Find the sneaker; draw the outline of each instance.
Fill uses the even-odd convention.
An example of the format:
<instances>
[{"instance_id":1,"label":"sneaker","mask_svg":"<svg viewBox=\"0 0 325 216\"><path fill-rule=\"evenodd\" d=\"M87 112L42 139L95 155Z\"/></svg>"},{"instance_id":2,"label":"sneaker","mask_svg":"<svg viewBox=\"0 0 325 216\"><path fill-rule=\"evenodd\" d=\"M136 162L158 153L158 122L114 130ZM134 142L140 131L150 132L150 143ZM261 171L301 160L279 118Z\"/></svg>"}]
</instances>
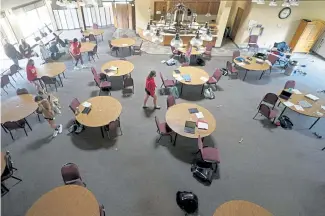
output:
<instances>
[{"instance_id":1,"label":"sneaker","mask_svg":"<svg viewBox=\"0 0 325 216\"><path fill-rule=\"evenodd\" d=\"M58 128L58 133L61 134L63 129L62 124L58 125L58 126L57 130Z\"/></svg>"},{"instance_id":2,"label":"sneaker","mask_svg":"<svg viewBox=\"0 0 325 216\"><path fill-rule=\"evenodd\" d=\"M155 106L154 109L161 109L161 107L159 106Z\"/></svg>"},{"instance_id":3,"label":"sneaker","mask_svg":"<svg viewBox=\"0 0 325 216\"><path fill-rule=\"evenodd\" d=\"M79 70L80 68L78 66L74 66L74 70Z\"/></svg>"},{"instance_id":4,"label":"sneaker","mask_svg":"<svg viewBox=\"0 0 325 216\"><path fill-rule=\"evenodd\" d=\"M53 133L53 137L56 137L58 134L58 130L55 129Z\"/></svg>"}]
</instances>

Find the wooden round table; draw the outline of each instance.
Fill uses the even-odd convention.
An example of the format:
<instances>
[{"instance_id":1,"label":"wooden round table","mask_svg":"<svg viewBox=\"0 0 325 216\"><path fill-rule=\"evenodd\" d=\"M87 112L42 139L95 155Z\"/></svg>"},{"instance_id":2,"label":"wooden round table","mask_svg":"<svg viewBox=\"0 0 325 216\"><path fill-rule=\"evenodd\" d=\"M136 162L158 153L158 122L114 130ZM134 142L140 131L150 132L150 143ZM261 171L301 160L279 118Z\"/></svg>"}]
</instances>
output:
<instances>
[{"instance_id":1,"label":"wooden round table","mask_svg":"<svg viewBox=\"0 0 325 216\"><path fill-rule=\"evenodd\" d=\"M214 216L272 216L272 214L268 211L262 207L254 203L242 200L233 200L228 202L227 202L218 207L213 215Z\"/></svg>"},{"instance_id":2,"label":"wooden round table","mask_svg":"<svg viewBox=\"0 0 325 216\"><path fill-rule=\"evenodd\" d=\"M96 198L92 192L87 189L87 188L75 185L65 185L53 189L40 197L27 212L25 216L100 216L99 204Z\"/></svg>"},{"instance_id":3,"label":"wooden round table","mask_svg":"<svg viewBox=\"0 0 325 216\"><path fill-rule=\"evenodd\" d=\"M77 114L76 119L78 122L86 126L91 127L100 127L102 135L104 138L104 134L103 127L111 122L116 120L118 119L120 115L122 110L122 106L120 102L116 99L110 96L96 96L98 97L93 97L85 101L91 103L91 111L87 114L83 114L82 112L84 108L83 103L78 107L79 114Z\"/></svg>"},{"instance_id":4,"label":"wooden round table","mask_svg":"<svg viewBox=\"0 0 325 216\"><path fill-rule=\"evenodd\" d=\"M64 73L66 69L66 65L64 63L60 62L55 62L51 63L47 63L36 67L37 74L38 78L41 78L43 76L55 77L58 76L60 80L62 87L63 85L63 83L60 74L63 74L64 78L65 77Z\"/></svg>"},{"instance_id":5,"label":"wooden round table","mask_svg":"<svg viewBox=\"0 0 325 216\"><path fill-rule=\"evenodd\" d=\"M200 135L201 138L203 138L210 135L216 128L216 121L213 115L206 109L196 104L188 103L180 103L169 107L166 113L166 121L168 125L176 134L174 142L174 144L176 143L176 139L178 134L185 137L192 138L196 138ZM207 121L208 125L208 130L204 130L198 129L196 126L195 130L195 133L193 134L185 132L184 129L186 121L192 121L197 122L198 119L195 114L190 114L189 111L190 108L197 108L200 113L201 111L204 117L203 120Z\"/></svg>"},{"instance_id":6,"label":"wooden round table","mask_svg":"<svg viewBox=\"0 0 325 216\"><path fill-rule=\"evenodd\" d=\"M6 167L6 164L5 153L1 152L1 173L2 175Z\"/></svg>"},{"instance_id":7,"label":"wooden round table","mask_svg":"<svg viewBox=\"0 0 325 216\"><path fill-rule=\"evenodd\" d=\"M81 45L80 51L81 53L93 51L93 50L96 45L95 43L89 42L82 42Z\"/></svg>"},{"instance_id":8,"label":"wooden round table","mask_svg":"<svg viewBox=\"0 0 325 216\"><path fill-rule=\"evenodd\" d=\"M303 115L316 118L316 121L311 125L309 129L313 129L312 128L320 119L321 118L325 118L325 110L321 108L321 106L325 106L325 100L320 99L316 101L314 101L306 97L305 98L306 93L301 92L301 94L295 94L293 91L290 99L286 100L279 97L280 102L285 106L279 117L281 117L287 107L293 111ZM299 105L300 100L301 101L305 101L312 105L312 107L308 108L304 108L303 107L304 111L298 110L293 106L288 106L283 102L287 102L285 101L289 101L295 105ZM280 95L282 91L282 90L277 94ZM289 91L289 88L285 90Z\"/></svg>"},{"instance_id":9,"label":"wooden round table","mask_svg":"<svg viewBox=\"0 0 325 216\"><path fill-rule=\"evenodd\" d=\"M115 39L111 41L111 45L114 47L122 48L129 47L130 54L130 56L132 52L131 50L131 46L135 45L136 41L134 39L130 38L118 38L120 39Z\"/></svg>"},{"instance_id":10,"label":"wooden round table","mask_svg":"<svg viewBox=\"0 0 325 216\"><path fill-rule=\"evenodd\" d=\"M234 63L240 67L245 69L246 71L245 75L243 80L245 80L246 76L248 71L262 71L260 78L261 79L266 70L268 70L270 67L270 65L264 61L261 63L257 63L255 57L250 57L252 60L246 59L249 58L249 57L245 56L239 56L244 59L245 59L245 61L249 62L249 64L245 63L246 62L241 62L235 59L234 58Z\"/></svg>"},{"instance_id":11,"label":"wooden round table","mask_svg":"<svg viewBox=\"0 0 325 216\"><path fill-rule=\"evenodd\" d=\"M38 108L38 104L34 101L34 96L30 94L24 94L22 95L14 96L5 101L1 103L1 125L6 122L11 121L17 121L19 120L24 119L31 130L32 130L25 118L32 114ZM3 127L6 133L7 132L5 128Z\"/></svg>"},{"instance_id":12,"label":"wooden round table","mask_svg":"<svg viewBox=\"0 0 325 216\"><path fill-rule=\"evenodd\" d=\"M209 76L207 72L197 67L186 66L188 67L181 67L177 69L180 71L180 75L184 75L186 74L190 75L191 79L191 81L190 82L186 82L184 79L178 80L182 85L181 86L180 96L182 94L183 84L186 85L202 85L201 95L202 93L204 88L204 84L209 80ZM174 77L177 76L177 75L174 70L173 75Z\"/></svg>"},{"instance_id":13,"label":"wooden round table","mask_svg":"<svg viewBox=\"0 0 325 216\"><path fill-rule=\"evenodd\" d=\"M87 37L91 34L93 34L95 36L102 35L104 32L104 30L100 29L88 29L84 31L83 32L82 34L86 37Z\"/></svg>"},{"instance_id":14,"label":"wooden round table","mask_svg":"<svg viewBox=\"0 0 325 216\"><path fill-rule=\"evenodd\" d=\"M101 68L101 72L107 75L112 76L124 76L130 73L134 70L134 66L131 62L123 60L113 60L115 61L110 61L103 64ZM116 67L118 68L118 73L116 73L117 71L110 71L106 72L105 70L106 70L112 67Z\"/></svg>"}]
</instances>

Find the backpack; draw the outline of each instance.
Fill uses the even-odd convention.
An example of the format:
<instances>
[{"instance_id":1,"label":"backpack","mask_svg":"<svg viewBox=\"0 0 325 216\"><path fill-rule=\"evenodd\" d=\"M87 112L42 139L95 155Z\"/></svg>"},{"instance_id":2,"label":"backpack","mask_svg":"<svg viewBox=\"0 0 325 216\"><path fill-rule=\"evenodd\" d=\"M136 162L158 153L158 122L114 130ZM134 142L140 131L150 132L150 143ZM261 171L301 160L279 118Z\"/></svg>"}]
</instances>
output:
<instances>
[{"instance_id":1,"label":"backpack","mask_svg":"<svg viewBox=\"0 0 325 216\"><path fill-rule=\"evenodd\" d=\"M287 129L292 129L293 125L292 120L291 122L290 118L285 115L284 115L280 117L279 116L279 121L282 128Z\"/></svg>"},{"instance_id":2,"label":"backpack","mask_svg":"<svg viewBox=\"0 0 325 216\"><path fill-rule=\"evenodd\" d=\"M211 88L208 88L204 90L204 94L205 98L210 99L214 99L215 97L215 95Z\"/></svg>"},{"instance_id":3,"label":"backpack","mask_svg":"<svg viewBox=\"0 0 325 216\"><path fill-rule=\"evenodd\" d=\"M176 194L176 200L177 204L182 210L188 214L192 214L197 212L198 208L198 199L196 195L194 193L185 191L178 191Z\"/></svg>"},{"instance_id":4,"label":"backpack","mask_svg":"<svg viewBox=\"0 0 325 216\"><path fill-rule=\"evenodd\" d=\"M197 163L192 164L191 169L193 176L196 179L203 184L207 186L211 185L213 177L213 170L210 163L209 166L208 166L199 162Z\"/></svg>"},{"instance_id":5,"label":"backpack","mask_svg":"<svg viewBox=\"0 0 325 216\"><path fill-rule=\"evenodd\" d=\"M175 99L178 99L179 97L179 92L177 87L175 86L167 88L169 89L169 93L175 97Z\"/></svg>"},{"instance_id":6,"label":"backpack","mask_svg":"<svg viewBox=\"0 0 325 216\"><path fill-rule=\"evenodd\" d=\"M224 68L223 68L221 69L220 69L223 75L226 76L228 75L228 70Z\"/></svg>"},{"instance_id":7,"label":"backpack","mask_svg":"<svg viewBox=\"0 0 325 216\"><path fill-rule=\"evenodd\" d=\"M201 66L205 66L205 62L202 58L198 57L197 60L196 60L198 65Z\"/></svg>"},{"instance_id":8,"label":"backpack","mask_svg":"<svg viewBox=\"0 0 325 216\"><path fill-rule=\"evenodd\" d=\"M172 58L168 60L167 59L166 64L169 66L171 66L176 64L176 61Z\"/></svg>"}]
</instances>

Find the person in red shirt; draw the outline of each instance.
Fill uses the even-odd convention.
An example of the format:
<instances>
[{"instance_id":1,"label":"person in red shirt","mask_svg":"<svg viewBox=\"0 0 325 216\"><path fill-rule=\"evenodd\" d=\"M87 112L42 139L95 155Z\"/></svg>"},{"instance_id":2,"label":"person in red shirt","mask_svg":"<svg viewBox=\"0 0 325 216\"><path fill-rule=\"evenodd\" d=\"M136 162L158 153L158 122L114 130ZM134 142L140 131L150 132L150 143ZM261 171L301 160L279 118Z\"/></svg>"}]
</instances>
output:
<instances>
[{"instance_id":1,"label":"person in red shirt","mask_svg":"<svg viewBox=\"0 0 325 216\"><path fill-rule=\"evenodd\" d=\"M156 71L152 70L149 74L147 78L146 79L146 83L145 88L146 96L145 96L143 108L145 109L149 107L146 106L147 101L149 97L149 96L153 97L154 108L156 109L160 109L160 106L157 106L157 96L155 92L156 87L157 87L155 83L154 77L156 77Z\"/></svg>"},{"instance_id":2,"label":"person in red shirt","mask_svg":"<svg viewBox=\"0 0 325 216\"><path fill-rule=\"evenodd\" d=\"M38 91L42 88L41 87L38 80L40 79L37 78L37 74L36 67L34 65L34 61L33 59L29 59L26 67L27 78L29 82L30 81L33 85L34 84Z\"/></svg>"},{"instance_id":3,"label":"person in red shirt","mask_svg":"<svg viewBox=\"0 0 325 216\"><path fill-rule=\"evenodd\" d=\"M83 68L84 68L82 56L80 51L81 45L81 43L77 41L79 40L76 38L74 38L72 43L71 44L70 48L70 52L75 60L76 61L74 69L76 70L81 68L77 67L79 60L80 60L82 67Z\"/></svg>"}]
</instances>

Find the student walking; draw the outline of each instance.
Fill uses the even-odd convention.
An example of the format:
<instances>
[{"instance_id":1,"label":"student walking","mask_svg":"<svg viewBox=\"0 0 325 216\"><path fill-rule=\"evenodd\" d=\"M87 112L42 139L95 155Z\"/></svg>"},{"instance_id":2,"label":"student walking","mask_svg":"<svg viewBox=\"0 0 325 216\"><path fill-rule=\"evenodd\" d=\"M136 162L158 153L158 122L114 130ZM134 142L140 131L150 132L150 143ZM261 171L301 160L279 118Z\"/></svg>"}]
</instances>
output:
<instances>
[{"instance_id":1,"label":"student walking","mask_svg":"<svg viewBox=\"0 0 325 216\"><path fill-rule=\"evenodd\" d=\"M146 83L145 88L146 96L145 96L143 108L145 109L148 108L146 104L149 97L150 95L153 99L154 107L156 109L160 109L160 106L157 106L157 96L155 92L157 86L156 86L155 82L154 77L156 77L156 71L152 70L149 74L147 78L146 79Z\"/></svg>"},{"instance_id":2,"label":"student walking","mask_svg":"<svg viewBox=\"0 0 325 216\"><path fill-rule=\"evenodd\" d=\"M79 61L80 60L82 67L83 68L85 68L84 64L83 66L83 61L80 49L81 47L81 43L77 41L79 40L76 38L74 38L72 43L71 44L70 48L70 52L73 56L76 62L74 67L74 71L75 70L81 69L77 66Z\"/></svg>"}]
</instances>

